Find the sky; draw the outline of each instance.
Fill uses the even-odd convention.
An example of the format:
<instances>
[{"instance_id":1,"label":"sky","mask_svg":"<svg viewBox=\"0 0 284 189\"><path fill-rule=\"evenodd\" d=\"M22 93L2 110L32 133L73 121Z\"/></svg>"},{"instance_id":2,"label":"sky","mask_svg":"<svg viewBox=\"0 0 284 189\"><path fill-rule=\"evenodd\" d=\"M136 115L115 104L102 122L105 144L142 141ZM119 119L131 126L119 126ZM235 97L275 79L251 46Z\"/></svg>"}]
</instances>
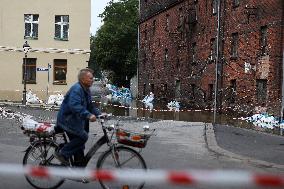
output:
<instances>
[{"instance_id":1,"label":"sky","mask_svg":"<svg viewBox=\"0 0 284 189\"><path fill-rule=\"evenodd\" d=\"M101 22L101 18L98 17L98 15L102 13L104 11L104 7L108 4L107 3L111 1L112 0L91 0L91 31L92 35L95 35L96 32L102 24Z\"/></svg>"}]
</instances>

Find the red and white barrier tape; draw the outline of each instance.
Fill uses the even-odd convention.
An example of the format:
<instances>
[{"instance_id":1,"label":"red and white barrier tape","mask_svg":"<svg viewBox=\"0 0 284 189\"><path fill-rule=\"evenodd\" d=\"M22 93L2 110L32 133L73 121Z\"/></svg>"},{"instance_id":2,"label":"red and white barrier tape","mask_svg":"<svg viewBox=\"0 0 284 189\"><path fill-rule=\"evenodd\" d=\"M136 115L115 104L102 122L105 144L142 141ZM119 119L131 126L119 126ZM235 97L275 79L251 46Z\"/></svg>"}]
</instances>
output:
<instances>
[{"instance_id":1,"label":"red and white barrier tape","mask_svg":"<svg viewBox=\"0 0 284 189\"><path fill-rule=\"evenodd\" d=\"M166 184L189 185L225 186L233 186L242 187L246 186L267 187L284 187L284 175L278 174L274 174L254 173L246 171L234 170L194 170L176 171L154 170L125 170L121 169L113 170L96 170L73 168L61 168L33 166L24 166L13 164L0 164L0 174L22 175L24 174L36 177L47 178L54 177L73 178L87 178L92 180L99 179L108 182L117 182L138 183L145 182L148 184Z\"/></svg>"},{"instance_id":2,"label":"red and white barrier tape","mask_svg":"<svg viewBox=\"0 0 284 189\"><path fill-rule=\"evenodd\" d=\"M206 109L206 108L202 110L200 109L194 110L196 109L178 109L174 108L170 109L158 109L152 108L154 109L146 108L140 108L128 106L121 105L109 103L105 103L98 101L92 101L99 104L103 104L103 105L116 107L128 109L139 110L149 111L160 112L196 112L209 111L213 112L213 109Z\"/></svg>"}]
</instances>

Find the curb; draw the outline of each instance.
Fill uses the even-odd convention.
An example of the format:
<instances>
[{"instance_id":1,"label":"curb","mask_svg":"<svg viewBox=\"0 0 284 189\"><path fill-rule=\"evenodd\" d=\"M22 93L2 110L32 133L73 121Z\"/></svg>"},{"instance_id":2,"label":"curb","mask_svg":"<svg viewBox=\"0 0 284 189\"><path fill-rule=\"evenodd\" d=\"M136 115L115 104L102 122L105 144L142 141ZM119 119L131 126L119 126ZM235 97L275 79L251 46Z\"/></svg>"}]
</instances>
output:
<instances>
[{"instance_id":1,"label":"curb","mask_svg":"<svg viewBox=\"0 0 284 189\"><path fill-rule=\"evenodd\" d=\"M206 143L209 150L218 154L221 155L228 157L232 159L236 159L242 161L253 164L258 165L269 168L283 169L284 171L284 165L277 164L261 160L256 159L249 157L237 154L234 153L226 150L218 146L215 135L215 133L213 125L210 123L205 123L205 131L204 131Z\"/></svg>"},{"instance_id":2,"label":"curb","mask_svg":"<svg viewBox=\"0 0 284 189\"><path fill-rule=\"evenodd\" d=\"M0 106L14 106L26 108L37 108L49 110L59 110L59 106L55 105L39 104L31 104L23 105L22 103L8 102L0 102Z\"/></svg>"}]
</instances>

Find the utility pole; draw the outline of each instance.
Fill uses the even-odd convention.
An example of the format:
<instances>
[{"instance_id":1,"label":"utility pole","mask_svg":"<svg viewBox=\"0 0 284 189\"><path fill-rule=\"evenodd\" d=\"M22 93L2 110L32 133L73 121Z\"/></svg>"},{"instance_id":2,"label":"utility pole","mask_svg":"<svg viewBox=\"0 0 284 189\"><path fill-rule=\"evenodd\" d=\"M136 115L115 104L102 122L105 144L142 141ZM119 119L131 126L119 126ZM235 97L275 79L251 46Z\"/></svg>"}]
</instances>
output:
<instances>
[{"instance_id":1,"label":"utility pole","mask_svg":"<svg viewBox=\"0 0 284 189\"><path fill-rule=\"evenodd\" d=\"M214 103L214 108L213 123L215 126L216 122L217 106L218 99L217 101L218 93L218 73L219 57L219 45L220 25L220 0L217 0L217 29L216 44L217 42L216 49L216 58L215 77L215 82Z\"/></svg>"}]
</instances>

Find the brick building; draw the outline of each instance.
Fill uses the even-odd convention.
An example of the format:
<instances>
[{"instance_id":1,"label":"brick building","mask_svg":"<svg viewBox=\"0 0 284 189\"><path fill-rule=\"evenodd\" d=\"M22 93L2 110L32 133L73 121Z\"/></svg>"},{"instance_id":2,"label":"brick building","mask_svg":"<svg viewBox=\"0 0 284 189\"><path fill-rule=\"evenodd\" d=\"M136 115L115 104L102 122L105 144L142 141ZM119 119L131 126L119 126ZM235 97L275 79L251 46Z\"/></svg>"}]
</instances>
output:
<instances>
[{"instance_id":1,"label":"brick building","mask_svg":"<svg viewBox=\"0 0 284 189\"><path fill-rule=\"evenodd\" d=\"M218 106L224 110L230 107L239 111L250 111L257 105L267 106L272 113L280 114L283 49L283 0L228 0L220 1L219 28L218 24L218 0L140 0L139 51L138 82L139 97L142 97L152 91L157 98L171 100L176 99L186 104L188 108L212 107L214 100L215 82L218 77ZM216 67L217 53L219 62Z\"/></svg>"}]
</instances>

